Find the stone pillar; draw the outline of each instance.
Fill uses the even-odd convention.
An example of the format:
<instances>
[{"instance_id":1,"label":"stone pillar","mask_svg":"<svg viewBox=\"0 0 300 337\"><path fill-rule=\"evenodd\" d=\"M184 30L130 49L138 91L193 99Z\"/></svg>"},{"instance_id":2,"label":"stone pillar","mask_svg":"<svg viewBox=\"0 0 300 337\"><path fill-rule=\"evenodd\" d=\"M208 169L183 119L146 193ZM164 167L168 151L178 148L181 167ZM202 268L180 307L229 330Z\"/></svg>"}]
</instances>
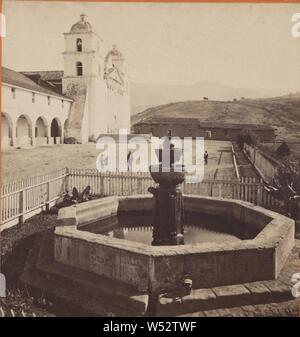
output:
<instances>
[{"instance_id":1,"label":"stone pillar","mask_svg":"<svg viewBox=\"0 0 300 337\"><path fill-rule=\"evenodd\" d=\"M15 147L17 146L17 142L16 129L17 125L16 122L14 122L12 123L11 136L11 144L14 148Z\"/></svg>"},{"instance_id":2,"label":"stone pillar","mask_svg":"<svg viewBox=\"0 0 300 337\"><path fill-rule=\"evenodd\" d=\"M152 245L156 246L159 245L177 245L184 244L183 233L183 225L184 221L183 210L183 201L182 194L181 190L177 187L172 186L160 186L156 188L150 188L149 191L153 194L154 198L153 219L153 238Z\"/></svg>"},{"instance_id":3,"label":"stone pillar","mask_svg":"<svg viewBox=\"0 0 300 337\"><path fill-rule=\"evenodd\" d=\"M300 233L300 195L294 195L290 200L291 213L291 217L295 222L295 231L296 233Z\"/></svg>"},{"instance_id":4,"label":"stone pillar","mask_svg":"<svg viewBox=\"0 0 300 337\"><path fill-rule=\"evenodd\" d=\"M52 122L48 123L47 129L47 133L46 138L47 136L47 144L50 145L51 141L50 143L51 130L51 126L50 128L51 123Z\"/></svg>"},{"instance_id":5,"label":"stone pillar","mask_svg":"<svg viewBox=\"0 0 300 337\"><path fill-rule=\"evenodd\" d=\"M30 128L30 133L29 137L31 138L30 141L30 145L34 146L36 145L35 130L35 125L32 125Z\"/></svg>"},{"instance_id":6,"label":"stone pillar","mask_svg":"<svg viewBox=\"0 0 300 337\"><path fill-rule=\"evenodd\" d=\"M64 127L62 124L61 129L60 145L61 144L65 143L64 142Z\"/></svg>"}]
</instances>

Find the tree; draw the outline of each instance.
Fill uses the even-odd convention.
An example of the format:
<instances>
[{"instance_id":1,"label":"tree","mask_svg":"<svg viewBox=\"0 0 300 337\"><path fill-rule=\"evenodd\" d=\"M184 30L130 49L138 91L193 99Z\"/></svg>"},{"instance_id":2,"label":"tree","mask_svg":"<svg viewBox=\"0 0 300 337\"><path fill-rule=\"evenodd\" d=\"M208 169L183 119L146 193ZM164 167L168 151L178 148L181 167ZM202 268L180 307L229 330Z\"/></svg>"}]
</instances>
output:
<instances>
[{"instance_id":1,"label":"tree","mask_svg":"<svg viewBox=\"0 0 300 337\"><path fill-rule=\"evenodd\" d=\"M279 147L278 147L276 151L277 155L281 157L288 156L290 153L290 149L289 147L285 141L283 141Z\"/></svg>"},{"instance_id":2,"label":"tree","mask_svg":"<svg viewBox=\"0 0 300 337\"><path fill-rule=\"evenodd\" d=\"M245 143L249 145L256 145L258 141L257 139L257 135L252 131L251 130L243 129L237 136L236 141L239 147L242 148L243 148L244 144Z\"/></svg>"},{"instance_id":3,"label":"tree","mask_svg":"<svg viewBox=\"0 0 300 337\"><path fill-rule=\"evenodd\" d=\"M274 177L272 185L275 185L276 189L276 192L273 192L274 196L279 199L284 201L285 207L287 212L289 211L291 198L295 197L296 195L300 195L300 167L299 162L291 162L288 160L278 169L278 173Z\"/></svg>"}]
</instances>

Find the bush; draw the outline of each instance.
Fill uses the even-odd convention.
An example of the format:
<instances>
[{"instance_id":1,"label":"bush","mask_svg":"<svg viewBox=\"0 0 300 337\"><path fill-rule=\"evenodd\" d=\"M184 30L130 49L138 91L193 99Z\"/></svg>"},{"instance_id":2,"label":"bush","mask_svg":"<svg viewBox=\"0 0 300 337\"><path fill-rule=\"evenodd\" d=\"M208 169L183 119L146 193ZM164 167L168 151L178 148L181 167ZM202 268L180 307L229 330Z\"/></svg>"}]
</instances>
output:
<instances>
[{"instance_id":1,"label":"bush","mask_svg":"<svg viewBox=\"0 0 300 337\"><path fill-rule=\"evenodd\" d=\"M247 130L245 137L245 143L249 145L256 145L258 141L257 140L257 135L251 131Z\"/></svg>"},{"instance_id":2,"label":"bush","mask_svg":"<svg viewBox=\"0 0 300 337\"><path fill-rule=\"evenodd\" d=\"M237 137L236 141L240 148L243 148L244 143L248 144L249 145L256 145L258 141L257 139L258 139L256 134L250 130L242 130L237 136Z\"/></svg>"},{"instance_id":3,"label":"bush","mask_svg":"<svg viewBox=\"0 0 300 337\"><path fill-rule=\"evenodd\" d=\"M64 139L64 144L77 144L77 142L76 138L72 137L69 137Z\"/></svg>"},{"instance_id":4,"label":"bush","mask_svg":"<svg viewBox=\"0 0 300 337\"><path fill-rule=\"evenodd\" d=\"M280 157L285 156L286 156L290 154L290 149L286 142L284 140L279 147L278 147L276 151L277 155L282 156Z\"/></svg>"}]
</instances>

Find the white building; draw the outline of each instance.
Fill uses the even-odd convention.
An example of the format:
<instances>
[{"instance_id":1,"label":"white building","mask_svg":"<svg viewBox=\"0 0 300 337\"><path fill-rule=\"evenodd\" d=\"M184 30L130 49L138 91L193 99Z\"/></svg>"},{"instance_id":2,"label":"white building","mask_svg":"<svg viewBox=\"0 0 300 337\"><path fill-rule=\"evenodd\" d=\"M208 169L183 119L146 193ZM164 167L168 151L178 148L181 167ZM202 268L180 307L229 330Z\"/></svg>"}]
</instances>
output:
<instances>
[{"instance_id":1,"label":"white building","mask_svg":"<svg viewBox=\"0 0 300 337\"><path fill-rule=\"evenodd\" d=\"M63 53L64 71L38 71L20 73L4 68L3 72L2 89L3 102L2 107L2 143L4 147L10 146L61 143L64 138L72 137L82 143L97 139L100 134L112 134L117 133L119 128L125 128L130 130L130 105L129 86L125 71L125 61L120 51L114 45L107 53L101 38L94 32L90 23L86 21L86 16L82 13L80 21L74 24L69 33L65 33L65 49Z\"/></svg>"},{"instance_id":2,"label":"white building","mask_svg":"<svg viewBox=\"0 0 300 337\"><path fill-rule=\"evenodd\" d=\"M62 142L64 135L64 131L63 126L68 117L72 100L51 90L37 84L27 77L22 74L6 68L2 68L2 117L1 121L2 131L2 148L21 146L52 144L58 144Z\"/></svg>"}]
</instances>

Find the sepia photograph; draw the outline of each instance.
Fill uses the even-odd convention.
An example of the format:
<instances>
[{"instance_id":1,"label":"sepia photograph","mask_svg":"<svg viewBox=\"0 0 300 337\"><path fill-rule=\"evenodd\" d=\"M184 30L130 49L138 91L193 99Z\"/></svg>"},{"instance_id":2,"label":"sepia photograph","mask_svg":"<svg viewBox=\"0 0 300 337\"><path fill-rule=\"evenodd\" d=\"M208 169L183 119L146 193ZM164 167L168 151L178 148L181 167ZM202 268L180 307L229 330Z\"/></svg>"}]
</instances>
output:
<instances>
[{"instance_id":1,"label":"sepia photograph","mask_svg":"<svg viewBox=\"0 0 300 337\"><path fill-rule=\"evenodd\" d=\"M176 319L178 325L172 325L172 331L193 332L198 319L208 317L299 317L300 279L300 3L210 2L145 2L2 0L0 13L1 57L1 167L0 210L0 317L93 317L110 318L101 331L131 333L171 331L158 318ZM125 323L132 317L146 319L148 323ZM124 318L124 325L113 319Z\"/></svg>"}]
</instances>

